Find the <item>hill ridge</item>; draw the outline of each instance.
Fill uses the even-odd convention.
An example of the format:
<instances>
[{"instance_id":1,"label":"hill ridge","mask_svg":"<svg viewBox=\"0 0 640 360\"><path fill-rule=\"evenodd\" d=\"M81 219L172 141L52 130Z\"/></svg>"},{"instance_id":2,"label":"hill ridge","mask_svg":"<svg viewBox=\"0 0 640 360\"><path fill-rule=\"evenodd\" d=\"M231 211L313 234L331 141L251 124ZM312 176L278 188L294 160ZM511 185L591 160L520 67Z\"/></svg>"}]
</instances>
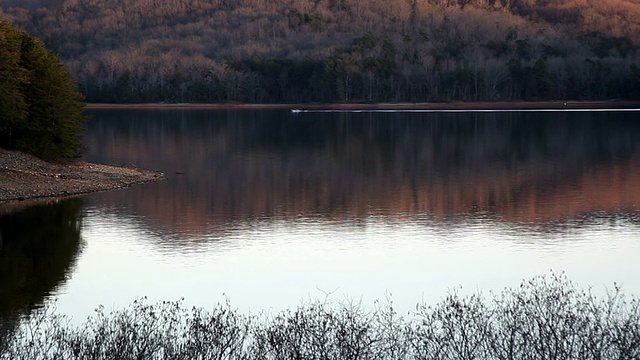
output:
<instances>
[{"instance_id":1,"label":"hill ridge","mask_svg":"<svg viewBox=\"0 0 640 360\"><path fill-rule=\"evenodd\" d=\"M640 76L637 46L640 38L640 3L635 0L592 1L518 0L394 0L303 0L294 2L282 0L204 0L186 1L164 0L118 0L107 3L90 0L64 0L42 7L42 2L32 1L29 8L10 7L17 1L0 0L1 17L21 26L42 39L63 58L89 102L259 102L368 101L532 100L558 99L599 100L615 98L636 99L640 96Z\"/></svg>"}]
</instances>

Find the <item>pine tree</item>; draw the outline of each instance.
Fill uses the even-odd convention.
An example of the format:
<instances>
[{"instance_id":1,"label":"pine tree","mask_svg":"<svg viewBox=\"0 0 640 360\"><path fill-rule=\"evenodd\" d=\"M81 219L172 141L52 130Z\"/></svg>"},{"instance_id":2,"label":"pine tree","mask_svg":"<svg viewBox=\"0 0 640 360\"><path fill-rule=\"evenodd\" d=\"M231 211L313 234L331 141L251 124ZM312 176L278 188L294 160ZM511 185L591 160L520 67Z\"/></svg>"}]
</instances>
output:
<instances>
[{"instance_id":1,"label":"pine tree","mask_svg":"<svg viewBox=\"0 0 640 360\"><path fill-rule=\"evenodd\" d=\"M9 23L4 22L0 22L0 146L5 147L11 147L13 140L13 129L16 124L26 121L27 114L27 108L25 100L21 90L22 83L26 81L26 71L20 65L20 50L21 40L20 33L14 29Z\"/></svg>"},{"instance_id":2,"label":"pine tree","mask_svg":"<svg viewBox=\"0 0 640 360\"><path fill-rule=\"evenodd\" d=\"M0 71L3 71L2 81L8 85L0 94L0 113L2 117L0 132L3 146L31 153L44 159L55 159L76 157L80 155L83 149L82 141L83 123L85 117L81 114L84 109L83 97L75 90L75 81L56 55L47 50L43 43L23 31L15 29L6 23L2 23L0 39L10 39L0 52L0 58L4 57L13 60L0 65Z\"/></svg>"}]
</instances>

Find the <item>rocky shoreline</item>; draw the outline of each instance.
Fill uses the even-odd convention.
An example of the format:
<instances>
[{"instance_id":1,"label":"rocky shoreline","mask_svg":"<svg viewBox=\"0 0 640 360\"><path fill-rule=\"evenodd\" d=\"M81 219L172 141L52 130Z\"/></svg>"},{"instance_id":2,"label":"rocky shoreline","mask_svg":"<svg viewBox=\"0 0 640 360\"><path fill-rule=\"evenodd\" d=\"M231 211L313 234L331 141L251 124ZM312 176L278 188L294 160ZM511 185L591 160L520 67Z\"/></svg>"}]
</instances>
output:
<instances>
[{"instance_id":1,"label":"rocky shoreline","mask_svg":"<svg viewBox=\"0 0 640 360\"><path fill-rule=\"evenodd\" d=\"M0 149L0 204L19 202L30 199L52 198L84 194L101 191L126 188L133 185L157 181L163 179L164 175L160 172L144 170L140 168L89 163L84 161L76 160L69 160L58 162L47 162L33 156L19 152Z\"/></svg>"}]
</instances>

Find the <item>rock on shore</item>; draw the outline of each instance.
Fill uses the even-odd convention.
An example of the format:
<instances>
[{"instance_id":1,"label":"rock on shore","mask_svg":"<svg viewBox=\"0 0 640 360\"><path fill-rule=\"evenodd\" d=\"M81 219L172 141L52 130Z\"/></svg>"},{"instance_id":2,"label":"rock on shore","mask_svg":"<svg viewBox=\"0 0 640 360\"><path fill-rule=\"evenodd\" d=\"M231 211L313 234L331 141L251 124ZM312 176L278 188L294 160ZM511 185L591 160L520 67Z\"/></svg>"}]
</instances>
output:
<instances>
[{"instance_id":1,"label":"rock on shore","mask_svg":"<svg viewBox=\"0 0 640 360\"><path fill-rule=\"evenodd\" d=\"M19 152L0 149L0 202L18 201L29 199L67 196L128 187L135 184L157 181L163 179L163 174L159 172L144 170L138 168L88 163L84 161L70 160L58 162L46 162L33 156Z\"/></svg>"}]
</instances>

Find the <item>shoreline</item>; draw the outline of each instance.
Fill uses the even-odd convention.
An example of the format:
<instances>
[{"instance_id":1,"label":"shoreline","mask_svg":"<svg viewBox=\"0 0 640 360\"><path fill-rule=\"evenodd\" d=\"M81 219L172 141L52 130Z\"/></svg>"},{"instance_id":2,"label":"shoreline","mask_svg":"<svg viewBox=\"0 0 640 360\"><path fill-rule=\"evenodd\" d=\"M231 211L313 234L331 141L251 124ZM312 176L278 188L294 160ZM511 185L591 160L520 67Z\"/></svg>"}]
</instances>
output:
<instances>
[{"instance_id":1,"label":"shoreline","mask_svg":"<svg viewBox=\"0 0 640 360\"><path fill-rule=\"evenodd\" d=\"M47 162L36 157L19 151L0 149L0 213L16 204L33 204L37 202L110 190L122 189L135 185L158 181L165 178L161 172L145 170L134 167L89 163L81 160L68 160L56 162Z\"/></svg>"},{"instance_id":2,"label":"shoreline","mask_svg":"<svg viewBox=\"0 0 640 360\"><path fill-rule=\"evenodd\" d=\"M89 163L81 160L69 160L51 163L21 152L0 149L0 213L7 208L9 204L20 204L35 203L54 199L125 188L135 185L158 181L165 178L161 172L145 170L133 167ZM174 109L209 109L232 110L255 109L339 110L353 111L374 110L427 110L442 111L533 110L600 110L604 109L621 110L640 110L640 101L535 101L529 102L517 101L515 102L451 102L429 103L325 103L279 104L223 103L178 103L174 104L162 103L122 104L91 103L86 105L88 110L116 109L147 109L151 110Z\"/></svg>"},{"instance_id":3,"label":"shoreline","mask_svg":"<svg viewBox=\"0 0 640 360\"><path fill-rule=\"evenodd\" d=\"M468 102L433 102L411 103L302 103L298 104L292 103L288 104L228 103L98 103L88 103L86 110L126 109L148 109L152 110L171 109L218 109L222 110L263 109L289 109L312 110L324 109L331 110L470 110L525 110L548 109L552 110L571 109L640 109L640 101L624 100L610 100L608 101L518 101L482 102L478 101Z\"/></svg>"}]
</instances>

